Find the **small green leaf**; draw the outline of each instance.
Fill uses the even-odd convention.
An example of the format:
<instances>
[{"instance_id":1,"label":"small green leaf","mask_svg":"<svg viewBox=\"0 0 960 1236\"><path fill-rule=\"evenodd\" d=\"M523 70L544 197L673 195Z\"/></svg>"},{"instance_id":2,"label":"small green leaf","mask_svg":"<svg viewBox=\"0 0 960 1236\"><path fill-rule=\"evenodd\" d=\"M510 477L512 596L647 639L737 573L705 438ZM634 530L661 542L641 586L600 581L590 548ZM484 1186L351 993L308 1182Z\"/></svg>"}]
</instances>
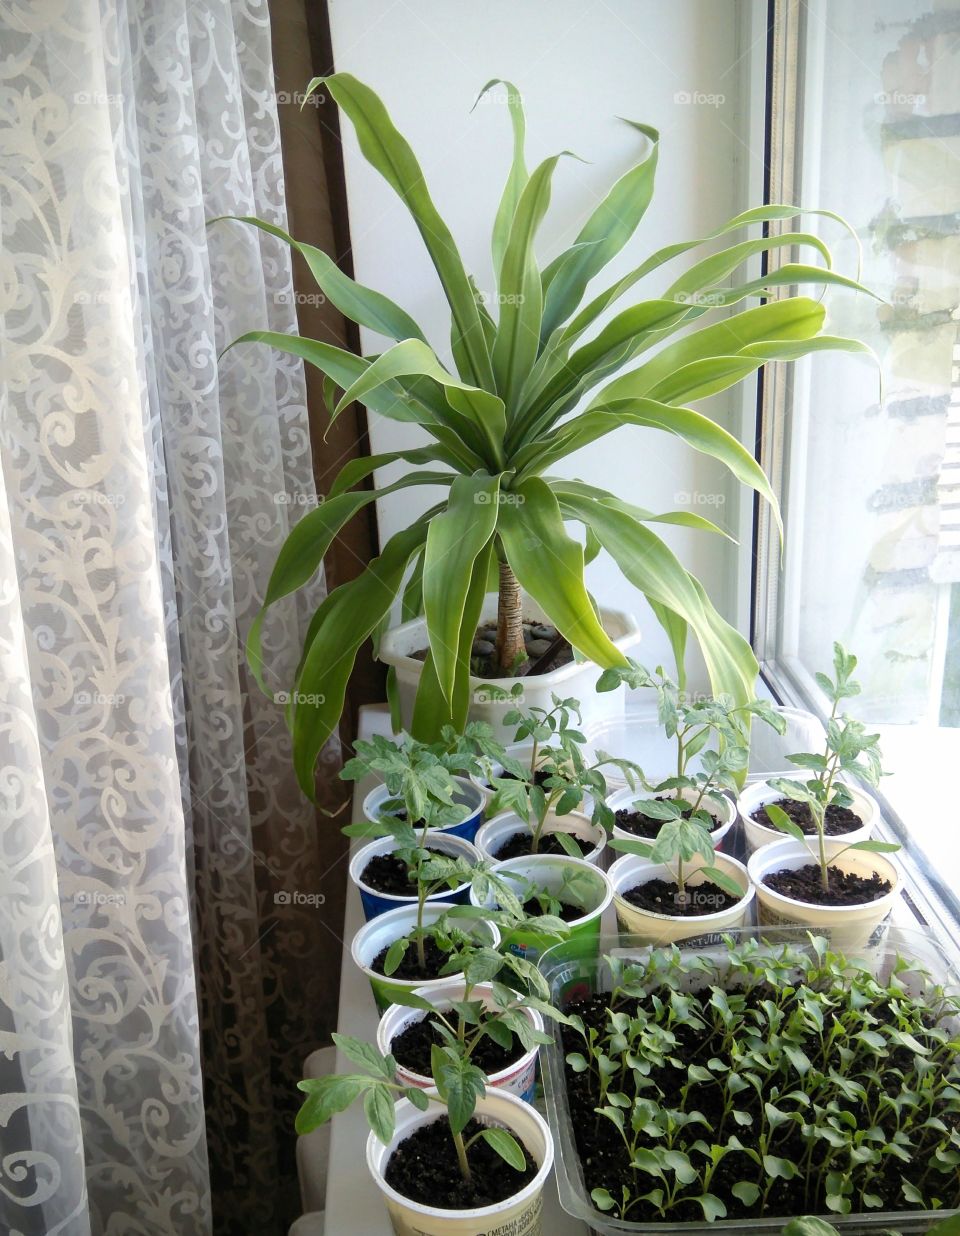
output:
<instances>
[{"instance_id":1,"label":"small green leaf","mask_svg":"<svg viewBox=\"0 0 960 1236\"><path fill-rule=\"evenodd\" d=\"M796 1165L790 1160L767 1154L762 1157L763 1166L766 1174L775 1178L787 1180L793 1179L798 1173Z\"/></svg>"},{"instance_id":2,"label":"small green leaf","mask_svg":"<svg viewBox=\"0 0 960 1236\"><path fill-rule=\"evenodd\" d=\"M364 1112L370 1128L381 1142L388 1145L393 1136L395 1128L395 1108L391 1092L386 1085L377 1084L367 1091L364 1100Z\"/></svg>"},{"instance_id":3,"label":"small green leaf","mask_svg":"<svg viewBox=\"0 0 960 1236\"><path fill-rule=\"evenodd\" d=\"M395 973L395 972L400 965L407 951L410 942L407 938L402 938L394 941L389 947L383 965L385 975L389 976Z\"/></svg>"},{"instance_id":4,"label":"small green leaf","mask_svg":"<svg viewBox=\"0 0 960 1236\"><path fill-rule=\"evenodd\" d=\"M483 1129L481 1136L506 1163L518 1171L523 1171L526 1167L526 1160L524 1152L517 1140L505 1129L493 1127Z\"/></svg>"},{"instance_id":5,"label":"small green leaf","mask_svg":"<svg viewBox=\"0 0 960 1236\"><path fill-rule=\"evenodd\" d=\"M745 1181L741 1181L733 1185L731 1189L731 1193L746 1206L753 1206L760 1195L760 1188L754 1183Z\"/></svg>"},{"instance_id":6,"label":"small green leaf","mask_svg":"<svg viewBox=\"0 0 960 1236\"><path fill-rule=\"evenodd\" d=\"M617 1204L606 1188L594 1188L591 1192L591 1198L595 1206L602 1211L608 1211L614 1208Z\"/></svg>"}]
</instances>

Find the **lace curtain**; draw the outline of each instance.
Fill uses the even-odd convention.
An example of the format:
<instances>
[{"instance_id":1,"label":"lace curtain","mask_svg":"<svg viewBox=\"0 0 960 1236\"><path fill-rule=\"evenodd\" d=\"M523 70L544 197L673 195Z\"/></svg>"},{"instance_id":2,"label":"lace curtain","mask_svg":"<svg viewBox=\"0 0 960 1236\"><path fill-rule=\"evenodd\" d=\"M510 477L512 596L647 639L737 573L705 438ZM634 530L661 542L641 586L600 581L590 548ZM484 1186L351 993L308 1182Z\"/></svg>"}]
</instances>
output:
<instances>
[{"instance_id":1,"label":"lace curtain","mask_svg":"<svg viewBox=\"0 0 960 1236\"><path fill-rule=\"evenodd\" d=\"M282 710L248 681L241 648L279 545L294 520L315 501L301 366L255 346L216 356L233 337L249 328L296 329L289 258L283 246L237 224L205 225L214 215L254 213L284 224L283 183L266 0L7 0L0 10L0 836L0 1230L30 1236L96 1233L193 1235L211 1230L211 1176L219 1231L277 1231L291 1197L289 1119L303 1055L317 1042L320 881L315 814L294 787ZM271 625L268 660L279 688L291 678L311 598Z\"/></svg>"}]
</instances>

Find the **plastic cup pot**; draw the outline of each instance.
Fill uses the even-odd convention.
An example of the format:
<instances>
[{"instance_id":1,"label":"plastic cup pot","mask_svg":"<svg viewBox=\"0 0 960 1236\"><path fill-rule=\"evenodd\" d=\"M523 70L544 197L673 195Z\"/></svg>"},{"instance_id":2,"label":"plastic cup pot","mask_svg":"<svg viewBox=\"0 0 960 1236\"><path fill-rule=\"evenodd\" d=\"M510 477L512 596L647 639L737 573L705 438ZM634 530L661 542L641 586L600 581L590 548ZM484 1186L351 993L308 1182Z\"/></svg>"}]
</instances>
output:
<instances>
[{"instance_id":1,"label":"plastic cup pot","mask_svg":"<svg viewBox=\"0 0 960 1236\"><path fill-rule=\"evenodd\" d=\"M488 1088L495 1090L504 1090L528 1102L533 1102L539 1046L535 1045L515 1061L497 1072L488 1074ZM424 1011L393 1004L385 1011L379 1023L377 1033L377 1046L383 1055L391 1054L393 1040L412 1024L431 1016ZM428 1000L442 1012L447 1013L453 1002L465 999L465 986L462 979L447 979L417 987L414 992ZM401 1084L427 1089L433 1086L432 1078L408 1069L398 1060L397 1079ZM471 989L470 1001L480 1000L490 1010L496 1009L491 986L483 983ZM521 1007L519 1011L537 1032L543 1030L543 1017L534 1009Z\"/></svg>"},{"instance_id":2,"label":"plastic cup pot","mask_svg":"<svg viewBox=\"0 0 960 1236\"><path fill-rule=\"evenodd\" d=\"M796 926L813 929L830 940L832 947L847 953L871 946L899 895L900 875L895 865L885 855L843 848L850 843L828 840L826 849L829 865L870 878L875 872L890 883L890 891L874 901L853 905L836 906L808 903L777 893L765 883L765 878L782 870L794 870L818 861L812 851L798 841L788 838L761 847L748 860L748 870L756 890L759 926L763 927Z\"/></svg>"},{"instance_id":3,"label":"plastic cup pot","mask_svg":"<svg viewBox=\"0 0 960 1236\"><path fill-rule=\"evenodd\" d=\"M485 1236L489 1233L508 1233L512 1236L542 1236L543 1188L553 1164L553 1142L549 1127L534 1107L504 1090L488 1090L477 1102L475 1116L481 1123L506 1128L524 1147L538 1167L535 1177L521 1190L497 1204L469 1210L449 1210L420 1205L397 1192L384 1180L384 1171L397 1146L417 1129L443 1117L443 1111L433 1104L423 1113L404 1098L396 1104L396 1130L390 1145L383 1145L372 1132L367 1140L367 1164L372 1177L383 1195L396 1236ZM512 1170L505 1163L504 1172Z\"/></svg>"},{"instance_id":4,"label":"plastic cup pot","mask_svg":"<svg viewBox=\"0 0 960 1236\"><path fill-rule=\"evenodd\" d=\"M397 991L412 990L424 984L424 979L405 980L386 976L373 969L372 963L383 950L415 929L417 922L417 905L401 907L380 915L364 924L355 935L351 944L352 961L368 977L378 1010L382 1013L393 1002ZM476 918L457 916L457 925L461 930L468 931L484 946L497 947L500 942L500 934L496 926L485 920L479 912ZM452 902L430 902L424 907L423 923L426 927L456 906ZM447 977L463 977L455 974Z\"/></svg>"},{"instance_id":5,"label":"plastic cup pot","mask_svg":"<svg viewBox=\"0 0 960 1236\"><path fill-rule=\"evenodd\" d=\"M583 853L582 858L593 865L600 865L604 855L607 839L605 830L600 825L594 825L586 815L576 810L564 815L548 812L545 820L544 835L561 831L572 834L590 845L590 849ZM484 857L496 860L496 853L513 837L520 833L531 834L530 825L514 812L506 811L485 822L476 833L475 845Z\"/></svg>"},{"instance_id":6,"label":"plastic cup pot","mask_svg":"<svg viewBox=\"0 0 960 1236\"><path fill-rule=\"evenodd\" d=\"M626 854L611 865L608 875L612 886L618 926L622 935L631 937L632 942L660 946L691 939L718 940L724 932L747 925L755 893L747 868L743 864L728 856L715 853L712 865L736 882L742 890L742 896L734 905L722 910L690 916L673 915L642 909L626 899L624 894L653 878L676 882L676 869L668 864L658 864L638 856ZM697 890L709 879L702 870L707 864L698 854L684 867L684 883L689 896L697 899Z\"/></svg>"},{"instance_id":7,"label":"plastic cup pot","mask_svg":"<svg viewBox=\"0 0 960 1236\"><path fill-rule=\"evenodd\" d=\"M736 804L722 792L716 794L705 798L702 805L719 823L719 827L710 831L717 851L723 852L732 842L731 833L737 819ZM617 791L607 797L606 804L615 813L620 810L634 811L634 803L655 796L649 791L631 789L627 787ZM665 791L655 797L681 797L692 804L700 794L697 790L685 789L678 791ZM627 840L646 840L640 835L614 824L612 836Z\"/></svg>"},{"instance_id":8,"label":"plastic cup pot","mask_svg":"<svg viewBox=\"0 0 960 1236\"><path fill-rule=\"evenodd\" d=\"M507 860L496 867L496 875L506 880L522 900L531 884L554 896L561 894L566 880L575 873L582 873L584 878L575 885L578 893L587 895L587 906L581 915L566 924L569 937L583 938L598 953L602 915L612 901L613 891L605 872L583 860L565 856L534 855ZM525 959L536 962L542 951L556 942L556 937L523 926L505 931L503 945ZM472 904L480 904L475 892L472 888L470 896ZM495 904L495 898L491 895L489 904Z\"/></svg>"},{"instance_id":9,"label":"plastic cup pot","mask_svg":"<svg viewBox=\"0 0 960 1236\"><path fill-rule=\"evenodd\" d=\"M380 891L363 882L363 874L370 861L377 856L391 853L396 847L396 839L388 836L374 840L356 851L350 861L349 872L351 880L358 888L365 919L369 920L396 908L417 903L416 885L411 884L411 891L408 895L391 894ZM453 858L463 858L474 866L481 858L476 848L462 838L445 830L427 830L425 847ZM444 887L427 899L427 904L439 901L466 904L469 898L469 881L467 880L455 889Z\"/></svg>"},{"instance_id":10,"label":"plastic cup pot","mask_svg":"<svg viewBox=\"0 0 960 1236\"><path fill-rule=\"evenodd\" d=\"M768 803L781 801L784 795L764 781L760 781L747 786L738 799L737 808L742 821L748 856L752 854L762 846L785 839L785 834L778 829L759 823L752 818L753 813ZM829 840L847 844L869 839L872 835L880 814L876 800L857 786L844 782L844 787L853 799L850 808L863 822L862 827L844 834L827 835ZM816 835L811 833L811 842L815 843Z\"/></svg>"},{"instance_id":11,"label":"plastic cup pot","mask_svg":"<svg viewBox=\"0 0 960 1236\"><path fill-rule=\"evenodd\" d=\"M457 787L453 795L455 803L462 808L463 819L457 823L446 826L439 831L461 837L472 843L481 822L486 801L486 794L468 778L454 777ZM362 808L366 818L373 823L378 823L383 812L383 803L392 797L385 785L381 784L369 792L364 799Z\"/></svg>"}]
</instances>

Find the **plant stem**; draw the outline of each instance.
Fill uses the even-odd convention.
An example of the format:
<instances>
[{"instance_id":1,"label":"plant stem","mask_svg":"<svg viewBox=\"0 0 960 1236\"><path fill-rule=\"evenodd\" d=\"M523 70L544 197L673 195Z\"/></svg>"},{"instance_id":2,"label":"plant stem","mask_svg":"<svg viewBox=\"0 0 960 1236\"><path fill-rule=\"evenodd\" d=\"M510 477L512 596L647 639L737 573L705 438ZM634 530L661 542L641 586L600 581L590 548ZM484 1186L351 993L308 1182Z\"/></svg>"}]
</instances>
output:
<instances>
[{"instance_id":1,"label":"plant stem","mask_svg":"<svg viewBox=\"0 0 960 1236\"><path fill-rule=\"evenodd\" d=\"M426 884L421 880L418 884L417 938L416 938L418 961L422 974L426 968L425 948L423 928L423 916L428 890Z\"/></svg>"},{"instance_id":2,"label":"plant stem","mask_svg":"<svg viewBox=\"0 0 960 1236\"><path fill-rule=\"evenodd\" d=\"M496 649L498 666L508 673L518 664L527 659L523 637L521 596L519 583L508 562L501 560L499 564L499 586Z\"/></svg>"},{"instance_id":3,"label":"plant stem","mask_svg":"<svg viewBox=\"0 0 960 1236\"><path fill-rule=\"evenodd\" d=\"M466 1149L462 1135L459 1133L453 1133L452 1135L462 1176L466 1182L470 1183L472 1179L471 1172L467 1158Z\"/></svg>"}]
</instances>

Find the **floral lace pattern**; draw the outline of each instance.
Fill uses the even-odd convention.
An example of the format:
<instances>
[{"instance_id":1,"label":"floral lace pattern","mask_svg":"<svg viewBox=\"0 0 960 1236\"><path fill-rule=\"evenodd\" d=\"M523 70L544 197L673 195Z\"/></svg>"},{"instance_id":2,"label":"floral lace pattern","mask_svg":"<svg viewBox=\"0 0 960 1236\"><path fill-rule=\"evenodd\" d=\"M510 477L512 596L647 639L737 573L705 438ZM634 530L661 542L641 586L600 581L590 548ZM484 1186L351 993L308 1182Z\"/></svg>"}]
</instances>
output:
<instances>
[{"instance_id":1,"label":"floral lace pattern","mask_svg":"<svg viewBox=\"0 0 960 1236\"><path fill-rule=\"evenodd\" d=\"M249 679L241 648L279 546L294 521L315 501L301 365L253 345L216 357L233 337L253 327L296 329L289 257L284 245L235 223L206 224L218 214L256 214L284 224L283 185L266 0L13 0L0 11L0 755L0 837L3 849L0 937L1 1230L25 1234L144 1233L189 1236L211 1230L210 1174L229 1200L214 1207L222 1231L270 1229L283 1176L277 1137L290 1139L286 1114L322 998L313 976L320 939L316 817L295 786L282 710ZM277 688L290 681L315 594L286 608L269 627L266 657Z\"/></svg>"}]
</instances>

